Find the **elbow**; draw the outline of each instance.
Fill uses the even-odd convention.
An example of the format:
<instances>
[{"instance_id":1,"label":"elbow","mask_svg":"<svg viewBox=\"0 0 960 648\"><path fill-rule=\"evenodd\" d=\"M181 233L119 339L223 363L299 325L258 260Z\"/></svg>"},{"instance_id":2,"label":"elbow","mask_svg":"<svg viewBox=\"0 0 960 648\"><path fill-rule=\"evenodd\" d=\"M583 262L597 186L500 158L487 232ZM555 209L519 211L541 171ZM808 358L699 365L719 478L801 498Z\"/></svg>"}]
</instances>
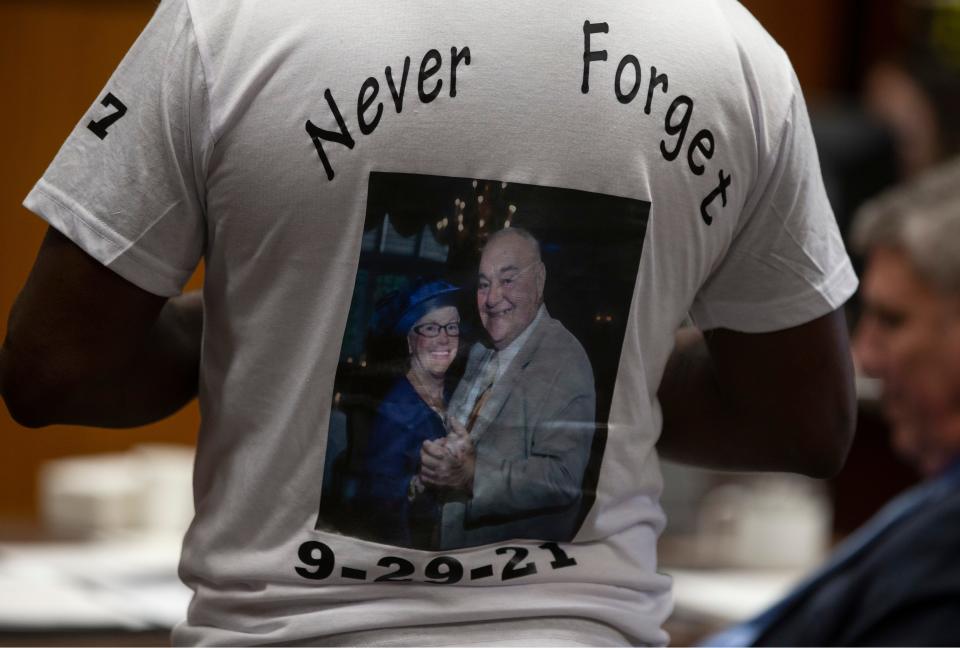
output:
<instances>
[{"instance_id":1,"label":"elbow","mask_svg":"<svg viewBox=\"0 0 960 648\"><path fill-rule=\"evenodd\" d=\"M802 473L811 477L824 479L836 476L843 468L853 442L857 421L857 400L852 359L847 346L841 346L832 353L826 354L819 377L809 383L810 387L804 402L799 420L803 421L807 442L803 444L808 448L808 459ZM844 343L846 338L840 335Z\"/></svg>"},{"instance_id":2,"label":"elbow","mask_svg":"<svg viewBox=\"0 0 960 648\"><path fill-rule=\"evenodd\" d=\"M6 379L2 393L3 400L11 417L18 425L28 428L39 428L50 424L43 416L43 409L40 405L38 399L34 398L27 390L20 388L7 386Z\"/></svg>"},{"instance_id":3,"label":"elbow","mask_svg":"<svg viewBox=\"0 0 960 648\"><path fill-rule=\"evenodd\" d=\"M52 424L50 417L51 390L44 387L45 381L39 374L36 367L22 361L17 361L8 346L4 345L0 352L0 394L12 419L21 426L29 428L39 428Z\"/></svg>"},{"instance_id":4,"label":"elbow","mask_svg":"<svg viewBox=\"0 0 960 648\"><path fill-rule=\"evenodd\" d=\"M822 444L818 452L809 454L799 472L809 477L820 479L827 479L835 477L844 467L849 451L853 436L852 431L838 429L832 438Z\"/></svg>"},{"instance_id":5,"label":"elbow","mask_svg":"<svg viewBox=\"0 0 960 648\"><path fill-rule=\"evenodd\" d=\"M848 396L844 396L842 403L838 403L815 421L808 423L807 432L802 436L813 441L803 444L807 448L802 466L799 472L813 478L824 479L835 477L845 465L854 437L856 425L856 400L852 393Z\"/></svg>"},{"instance_id":6,"label":"elbow","mask_svg":"<svg viewBox=\"0 0 960 648\"><path fill-rule=\"evenodd\" d=\"M26 428L40 428L51 424L42 415L42 410L36 407L11 398L4 394L4 400L11 418L19 425Z\"/></svg>"},{"instance_id":7,"label":"elbow","mask_svg":"<svg viewBox=\"0 0 960 648\"><path fill-rule=\"evenodd\" d=\"M38 390L30 386L28 382L22 380L15 375L5 374L3 380L2 397L10 416L18 425L28 428L40 428L49 425L53 422L48 417L49 408L44 405L49 401L41 397Z\"/></svg>"}]
</instances>

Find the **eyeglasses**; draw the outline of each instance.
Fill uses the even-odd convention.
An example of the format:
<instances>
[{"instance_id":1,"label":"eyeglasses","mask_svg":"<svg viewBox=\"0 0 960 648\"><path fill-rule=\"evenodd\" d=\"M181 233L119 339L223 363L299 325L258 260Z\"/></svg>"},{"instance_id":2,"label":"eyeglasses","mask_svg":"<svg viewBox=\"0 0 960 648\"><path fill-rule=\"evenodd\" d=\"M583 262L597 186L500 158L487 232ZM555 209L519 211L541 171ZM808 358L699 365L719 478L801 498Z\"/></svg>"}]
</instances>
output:
<instances>
[{"instance_id":1,"label":"eyeglasses","mask_svg":"<svg viewBox=\"0 0 960 648\"><path fill-rule=\"evenodd\" d=\"M426 323L414 326L412 330L417 334L423 337L430 338L434 338L439 336L442 330L450 337L458 337L460 333L460 322L451 322L443 325L436 323Z\"/></svg>"}]
</instances>

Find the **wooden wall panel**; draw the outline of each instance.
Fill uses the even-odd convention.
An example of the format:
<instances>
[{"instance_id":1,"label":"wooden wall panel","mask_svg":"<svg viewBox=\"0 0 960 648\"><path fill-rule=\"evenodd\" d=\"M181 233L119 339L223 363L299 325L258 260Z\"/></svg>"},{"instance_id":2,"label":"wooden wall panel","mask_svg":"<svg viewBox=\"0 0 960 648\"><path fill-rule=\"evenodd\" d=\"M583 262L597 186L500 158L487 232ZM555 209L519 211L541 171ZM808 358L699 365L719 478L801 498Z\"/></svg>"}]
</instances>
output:
<instances>
[{"instance_id":1,"label":"wooden wall panel","mask_svg":"<svg viewBox=\"0 0 960 648\"><path fill-rule=\"evenodd\" d=\"M148 20L156 5L153 1L61 0L8 0L0 4L0 55L4 100L0 104L0 123L5 124L0 190L0 335L5 335L9 310L29 271L47 225L21 206L22 200L49 163L74 125L100 94L110 74ZM37 471L45 460L62 456L121 450L142 442L193 443L200 418L195 404L169 419L154 425L128 430L107 430L59 425L37 430L25 429L13 422L4 406L0 405L0 480L0 522L33 521L37 515L36 495ZM198 287L199 277L194 277L190 287Z\"/></svg>"},{"instance_id":2,"label":"wooden wall panel","mask_svg":"<svg viewBox=\"0 0 960 648\"><path fill-rule=\"evenodd\" d=\"M837 89L844 80L843 75L846 70L846 61L840 60L846 53L843 29L852 5L849 0L742 0L742 2L784 49L789 55L808 101L814 102L825 98Z\"/></svg>"}]
</instances>

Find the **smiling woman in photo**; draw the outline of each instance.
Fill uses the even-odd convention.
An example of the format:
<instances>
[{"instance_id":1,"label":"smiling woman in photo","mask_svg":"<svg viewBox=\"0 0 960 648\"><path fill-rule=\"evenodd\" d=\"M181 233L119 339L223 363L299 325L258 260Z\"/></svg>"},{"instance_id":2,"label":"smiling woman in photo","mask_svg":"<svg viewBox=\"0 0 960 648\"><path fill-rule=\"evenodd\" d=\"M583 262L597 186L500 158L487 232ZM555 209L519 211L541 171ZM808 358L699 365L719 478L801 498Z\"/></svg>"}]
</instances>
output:
<instances>
[{"instance_id":1,"label":"smiling woman in photo","mask_svg":"<svg viewBox=\"0 0 960 648\"><path fill-rule=\"evenodd\" d=\"M439 504L431 491L425 489L418 476L421 446L424 441L446 437L446 408L450 394L444 378L459 349L460 317L456 304L459 288L445 281L431 281L414 285L411 289L395 294L378 306L376 318L378 325L405 339L408 354L406 371L393 384L379 406L363 460L363 471L360 477L360 494L375 540L400 546L427 548L433 543L434 528L439 521Z\"/></svg>"}]
</instances>

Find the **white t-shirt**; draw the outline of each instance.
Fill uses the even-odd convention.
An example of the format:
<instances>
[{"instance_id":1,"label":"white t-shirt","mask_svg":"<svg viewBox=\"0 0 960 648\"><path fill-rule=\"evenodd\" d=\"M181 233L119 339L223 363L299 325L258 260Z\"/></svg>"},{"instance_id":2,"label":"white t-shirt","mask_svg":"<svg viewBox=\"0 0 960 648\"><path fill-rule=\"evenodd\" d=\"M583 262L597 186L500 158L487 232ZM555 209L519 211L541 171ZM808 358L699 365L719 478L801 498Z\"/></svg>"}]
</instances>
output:
<instances>
[{"instance_id":1,"label":"white t-shirt","mask_svg":"<svg viewBox=\"0 0 960 648\"><path fill-rule=\"evenodd\" d=\"M194 521L184 541L181 575L195 593L188 620L174 631L175 643L231 644L310 641L314 637L389 628L558 616L600 621L638 643L666 642L660 627L670 611L670 579L656 571L656 541L665 521L658 503L661 479L654 447L662 422L655 394L678 327L689 314L699 326L761 333L801 324L836 309L857 285L826 199L803 99L786 55L740 5L730 0L675 0L664 3L491 3L166 0L24 204L133 284L160 295L177 295L201 258L205 259L204 317ZM376 542L375 536L324 527L321 500L326 442L333 406L346 411L347 392L370 378L367 336L379 298L421 276L470 277L486 232L523 225L541 241L546 271L545 301L551 315L579 340L596 372L596 417L606 436L583 478L586 506L573 536L513 540L441 553ZM370 477L355 455L344 459L340 498ZM532 457L545 442L544 432L517 425ZM476 322L472 285L465 283L461 315ZM346 432L351 443L369 431L348 412ZM538 391L522 382L505 399ZM522 468L531 457L502 457ZM477 447L506 447L488 439Z\"/></svg>"}]
</instances>

